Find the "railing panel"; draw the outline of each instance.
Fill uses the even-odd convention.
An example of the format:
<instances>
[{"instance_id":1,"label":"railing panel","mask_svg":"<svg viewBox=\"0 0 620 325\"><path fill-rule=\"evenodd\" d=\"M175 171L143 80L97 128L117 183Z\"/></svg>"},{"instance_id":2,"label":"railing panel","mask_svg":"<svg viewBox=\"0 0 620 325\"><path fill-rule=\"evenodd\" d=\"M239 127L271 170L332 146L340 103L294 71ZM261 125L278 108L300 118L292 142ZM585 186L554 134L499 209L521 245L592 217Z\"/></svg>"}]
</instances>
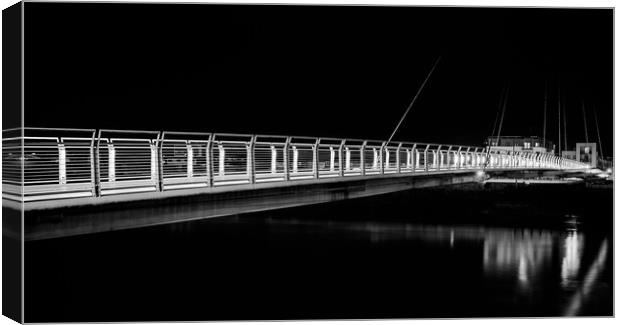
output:
<instances>
[{"instance_id":1,"label":"railing panel","mask_svg":"<svg viewBox=\"0 0 620 325\"><path fill-rule=\"evenodd\" d=\"M255 176L257 182L280 181L285 180L285 159L284 161L285 153L285 143L256 143L254 149Z\"/></svg>"},{"instance_id":2,"label":"railing panel","mask_svg":"<svg viewBox=\"0 0 620 325\"><path fill-rule=\"evenodd\" d=\"M289 147L288 155L289 163L289 176L291 180L313 178L315 175L315 161L314 152L315 146L310 144L291 143Z\"/></svg>"},{"instance_id":3,"label":"railing panel","mask_svg":"<svg viewBox=\"0 0 620 325\"><path fill-rule=\"evenodd\" d=\"M248 168L248 163L249 159L248 150L249 143L243 142L235 142L217 141L212 144L213 181L214 185L225 185L250 183L250 171Z\"/></svg>"},{"instance_id":4,"label":"railing panel","mask_svg":"<svg viewBox=\"0 0 620 325\"><path fill-rule=\"evenodd\" d=\"M380 163L381 165L381 146L375 145L366 145L364 152L364 158L365 174L368 175L380 174L381 170Z\"/></svg>"},{"instance_id":5,"label":"railing panel","mask_svg":"<svg viewBox=\"0 0 620 325\"><path fill-rule=\"evenodd\" d=\"M361 151L362 147L361 145L345 145L343 150L344 158L344 176L362 175L362 155Z\"/></svg>"},{"instance_id":6,"label":"railing panel","mask_svg":"<svg viewBox=\"0 0 620 325\"><path fill-rule=\"evenodd\" d=\"M167 190L210 186L209 155L209 148L211 135L206 133L178 133L164 132L159 142L161 177L161 186L162 190Z\"/></svg>"},{"instance_id":7,"label":"railing panel","mask_svg":"<svg viewBox=\"0 0 620 325\"><path fill-rule=\"evenodd\" d=\"M90 196L94 196L94 173L92 157L93 140L94 130L47 129L38 129L26 128L3 133L3 195L7 198L22 201L30 201Z\"/></svg>"},{"instance_id":8,"label":"railing panel","mask_svg":"<svg viewBox=\"0 0 620 325\"><path fill-rule=\"evenodd\" d=\"M397 166L398 147L396 146L386 146L383 151L384 173L387 174L392 173L396 173L398 169Z\"/></svg>"},{"instance_id":9,"label":"railing panel","mask_svg":"<svg viewBox=\"0 0 620 325\"><path fill-rule=\"evenodd\" d=\"M157 148L159 137L159 132L151 131L134 131L100 130L97 140L98 174L98 181L100 195L110 195L127 193L157 191L159 187L159 161Z\"/></svg>"},{"instance_id":10,"label":"railing panel","mask_svg":"<svg viewBox=\"0 0 620 325\"><path fill-rule=\"evenodd\" d=\"M22 137L14 138L8 138L5 136L2 142L2 170L3 174L2 178L3 184L12 184L21 186L22 182L23 169L22 166Z\"/></svg>"},{"instance_id":11,"label":"railing panel","mask_svg":"<svg viewBox=\"0 0 620 325\"><path fill-rule=\"evenodd\" d=\"M401 147L400 151L399 152L399 159L400 171L401 173L405 173L412 172L413 161L411 147Z\"/></svg>"},{"instance_id":12,"label":"railing panel","mask_svg":"<svg viewBox=\"0 0 620 325\"><path fill-rule=\"evenodd\" d=\"M319 177L332 177L339 176L340 170L342 166L340 164L343 159L340 152L340 144L334 144L330 145L324 144L320 144L318 150L318 167Z\"/></svg>"}]
</instances>

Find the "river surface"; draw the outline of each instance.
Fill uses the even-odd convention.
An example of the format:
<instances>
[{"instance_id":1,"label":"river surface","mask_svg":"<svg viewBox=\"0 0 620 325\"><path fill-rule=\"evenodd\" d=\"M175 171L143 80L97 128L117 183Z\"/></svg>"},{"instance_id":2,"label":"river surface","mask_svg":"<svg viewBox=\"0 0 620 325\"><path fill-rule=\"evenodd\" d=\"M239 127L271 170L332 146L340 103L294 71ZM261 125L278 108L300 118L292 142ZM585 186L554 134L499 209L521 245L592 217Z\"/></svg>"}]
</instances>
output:
<instances>
[{"instance_id":1,"label":"river surface","mask_svg":"<svg viewBox=\"0 0 620 325\"><path fill-rule=\"evenodd\" d=\"M158 226L26 243L25 282L25 313L27 322L64 321L84 321L298 319L326 319L496 317L595 315L608 316L613 314L613 201L611 189L587 189L582 186L530 186L525 187L467 188L413 191L333 203Z\"/></svg>"}]
</instances>

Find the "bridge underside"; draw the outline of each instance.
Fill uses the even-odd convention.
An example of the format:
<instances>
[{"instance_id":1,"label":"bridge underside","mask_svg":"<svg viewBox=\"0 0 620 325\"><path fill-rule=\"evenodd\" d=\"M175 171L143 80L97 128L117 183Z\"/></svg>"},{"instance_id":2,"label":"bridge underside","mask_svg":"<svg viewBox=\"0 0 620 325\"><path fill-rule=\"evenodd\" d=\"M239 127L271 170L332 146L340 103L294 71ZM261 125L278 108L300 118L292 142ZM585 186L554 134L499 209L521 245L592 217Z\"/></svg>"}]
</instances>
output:
<instances>
[{"instance_id":1,"label":"bridge underside","mask_svg":"<svg viewBox=\"0 0 620 325\"><path fill-rule=\"evenodd\" d=\"M284 186L272 186L268 184L258 184L251 186L239 186L238 190L230 187L224 189L213 188L197 193L190 190L111 196L103 200L88 200L91 198L79 198L61 205L56 201L29 202L24 204L24 234L26 240L36 240L148 226L253 212L307 205L371 196L412 189L452 185L484 181L488 177L502 177L529 178L545 176L556 176L561 172L548 170L488 171L484 177L476 170L452 171L420 175L381 175L381 177L355 177L290 182ZM20 203L3 200L4 207L20 208Z\"/></svg>"},{"instance_id":2,"label":"bridge underside","mask_svg":"<svg viewBox=\"0 0 620 325\"><path fill-rule=\"evenodd\" d=\"M31 202L30 207L26 203L24 235L26 240L35 240L84 234L178 222L261 211L322 203L347 199L358 198L417 188L422 188L474 182L484 180L472 170L466 171L413 176L398 175L369 178L325 179L320 182L312 181L291 182L285 186L271 186L265 184L249 187L241 187L237 190L227 187L224 191L214 188L198 194L183 190L175 191L174 197L165 192L146 194L124 195L116 197L110 197L107 201L93 200L92 204L66 207L55 206L57 202Z\"/></svg>"}]
</instances>

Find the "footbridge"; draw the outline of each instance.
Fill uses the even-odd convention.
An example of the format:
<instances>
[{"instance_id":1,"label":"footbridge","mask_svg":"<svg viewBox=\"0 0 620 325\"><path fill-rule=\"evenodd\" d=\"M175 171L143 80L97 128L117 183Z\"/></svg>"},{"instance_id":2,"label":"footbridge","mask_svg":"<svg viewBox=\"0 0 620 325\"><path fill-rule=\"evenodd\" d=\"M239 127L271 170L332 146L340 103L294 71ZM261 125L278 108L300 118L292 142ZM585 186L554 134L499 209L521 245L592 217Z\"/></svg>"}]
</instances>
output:
<instances>
[{"instance_id":1,"label":"footbridge","mask_svg":"<svg viewBox=\"0 0 620 325\"><path fill-rule=\"evenodd\" d=\"M542 152L526 151L506 152L471 146L357 139L343 139L288 136L147 131L22 128L3 131L2 182L3 209L24 210L26 239L37 239L127 228L319 203L380 194L410 189L483 181L495 175L514 177L535 177L585 172L590 166Z\"/></svg>"}]
</instances>

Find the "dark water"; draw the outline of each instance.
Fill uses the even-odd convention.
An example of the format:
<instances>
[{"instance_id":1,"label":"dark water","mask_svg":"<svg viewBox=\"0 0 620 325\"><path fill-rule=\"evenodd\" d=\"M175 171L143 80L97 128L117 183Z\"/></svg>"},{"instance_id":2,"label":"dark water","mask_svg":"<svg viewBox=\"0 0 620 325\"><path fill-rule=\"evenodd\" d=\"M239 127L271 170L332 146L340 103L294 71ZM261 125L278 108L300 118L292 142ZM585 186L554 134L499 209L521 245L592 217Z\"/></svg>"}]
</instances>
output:
<instances>
[{"instance_id":1,"label":"dark water","mask_svg":"<svg viewBox=\"0 0 620 325\"><path fill-rule=\"evenodd\" d=\"M529 186L520 188L414 191L328 204L138 229L26 243L25 321L93 321L353 318L492 317L587 315L612 315L613 200L611 190L597 190L576 186Z\"/></svg>"}]
</instances>

